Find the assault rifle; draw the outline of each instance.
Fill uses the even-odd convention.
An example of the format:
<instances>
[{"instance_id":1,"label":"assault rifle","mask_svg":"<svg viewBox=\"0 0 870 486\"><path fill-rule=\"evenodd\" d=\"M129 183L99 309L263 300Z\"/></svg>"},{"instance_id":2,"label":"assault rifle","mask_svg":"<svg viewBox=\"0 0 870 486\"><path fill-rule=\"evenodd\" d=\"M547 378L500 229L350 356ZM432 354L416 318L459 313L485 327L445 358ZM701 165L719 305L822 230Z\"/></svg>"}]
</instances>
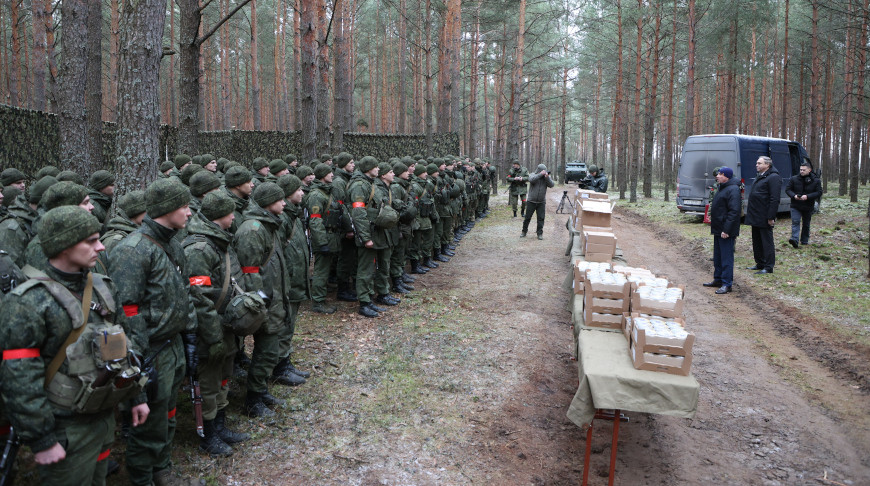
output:
<instances>
[{"instance_id":1,"label":"assault rifle","mask_svg":"<svg viewBox=\"0 0 870 486\"><path fill-rule=\"evenodd\" d=\"M13 484L15 477L14 465L17 454L20 447L20 441L13 427L10 426L5 446L0 461L0 486L7 486Z\"/></svg>"},{"instance_id":2,"label":"assault rifle","mask_svg":"<svg viewBox=\"0 0 870 486\"><path fill-rule=\"evenodd\" d=\"M190 376L190 389L191 399L194 409L194 415L197 435L204 439L204 430L202 406L203 400L197 373Z\"/></svg>"}]
</instances>

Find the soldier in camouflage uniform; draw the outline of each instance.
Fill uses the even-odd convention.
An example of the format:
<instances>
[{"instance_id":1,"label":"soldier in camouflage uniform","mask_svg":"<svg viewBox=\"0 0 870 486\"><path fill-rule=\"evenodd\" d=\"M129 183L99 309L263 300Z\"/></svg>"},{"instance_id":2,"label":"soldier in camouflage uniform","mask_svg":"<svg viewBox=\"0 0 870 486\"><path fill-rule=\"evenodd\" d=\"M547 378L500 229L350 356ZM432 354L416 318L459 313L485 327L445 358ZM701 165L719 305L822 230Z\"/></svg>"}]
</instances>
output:
<instances>
[{"instance_id":1,"label":"soldier in camouflage uniform","mask_svg":"<svg viewBox=\"0 0 870 486\"><path fill-rule=\"evenodd\" d=\"M115 190L115 177L109 172L105 170L98 170L93 173L89 179L88 184L88 193L90 200L94 207L92 213L103 226L108 222L110 211Z\"/></svg>"},{"instance_id":2,"label":"soldier in camouflage uniform","mask_svg":"<svg viewBox=\"0 0 870 486\"><path fill-rule=\"evenodd\" d=\"M357 262L357 250L352 229L350 223L350 214L346 209L343 213L342 224L340 231L340 244L341 248L336 259L336 275L338 287L336 295L338 300L353 302L358 299L351 281L356 274ZM334 159L334 176L332 184L332 196L339 204L346 205L347 201L347 188L354 173L356 165L352 156L346 152L341 152Z\"/></svg>"},{"instance_id":3,"label":"soldier in camouflage uniform","mask_svg":"<svg viewBox=\"0 0 870 486\"><path fill-rule=\"evenodd\" d=\"M175 170L175 165L172 161L166 160L161 163L158 169L158 178L170 178Z\"/></svg>"},{"instance_id":4,"label":"soldier in camouflage uniform","mask_svg":"<svg viewBox=\"0 0 870 486\"><path fill-rule=\"evenodd\" d=\"M241 166L235 166L228 169L225 175L225 186L223 190L230 198L233 202L235 207L234 212L235 216L229 230L233 235L244 220L243 213L248 204L251 195L253 191L253 175L249 170Z\"/></svg>"},{"instance_id":5,"label":"soldier in camouflage uniform","mask_svg":"<svg viewBox=\"0 0 870 486\"><path fill-rule=\"evenodd\" d=\"M26 186L26 175L16 168L6 168L0 174L0 186L4 187L15 186L23 193L24 193Z\"/></svg>"},{"instance_id":6,"label":"soldier in camouflage uniform","mask_svg":"<svg viewBox=\"0 0 870 486\"><path fill-rule=\"evenodd\" d=\"M416 223L417 209L409 193L410 185L410 175L407 165L397 160L392 167L395 176L390 187L393 207L399 214L399 223L396 229L397 235L397 240L392 250L390 265L390 274L393 292L404 294L415 289L410 284L414 282L414 278L407 274L404 269L408 256L408 248Z\"/></svg>"},{"instance_id":7,"label":"soldier in camouflage uniform","mask_svg":"<svg viewBox=\"0 0 870 486\"><path fill-rule=\"evenodd\" d=\"M379 172L378 161L373 157L367 156L360 160L357 171L352 178L347 190L347 205L354 225L357 250L356 294L360 304L359 313L366 317L376 317L386 309L372 303L376 290L375 281L376 261L389 261L386 251L390 247L385 232L375 226L374 222L384 201L376 197L376 188L374 184ZM377 297L378 302L387 305L397 305L399 300L387 295Z\"/></svg>"},{"instance_id":8,"label":"soldier in camouflage uniform","mask_svg":"<svg viewBox=\"0 0 870 486\"><path fill-rule=\"evenodd\" d=\"M266 178L269 173L269 164L267 160L263 157L258 157L253 160L251 168L253 172L252 176L253 178L253 186L255 187L259 184L266 181Z\"/></svg>"},{"instance_id":9,"label":"soldier in camouflage uniform","mask_svg":"<svg viewBox=\"0 0 870 486\"><path fill-rule=\"evenodd\" d=\"M171 469L171 452L176 426L176 399L186 371L195 376L197 364L196 341L196 313L189 295L189 281L185 276L186 260L179 242L174 238L179 229L184 228L190 215L190 192L184 185L172 178L157 180L149 185L145 192L147 215L141 226L112 249L109 271L117 286L117 294L134 334L133 342L144 358L153 358L158 374L149 385L148 402L151 413L147 422L131 430L128 440L126 463L130 481L134 485L202 484L197 480L182 480Z\"/></svg>"},{"instance_id":10,"label":"soldier in camouflage uniform","mask_svg":"<svg viewBox=\"0 0 870 486\"><path fill-rule=\"evenodd\" d=\"M332 194L332 184L334 175L329 166L325 164L319 164L314 170L315 180L309 193L306 206L308 210L310 236L314 262L311 286L312 312L331 314L336 311L336 307L326 303L327 285L329 274L341 244L341 218L343 206L335 198Z\"/></svg>"},{"instance_id":11,"label":"soldier in camouflage uniform","mask_svg":"<svg viewBox=\"0 0 870 486\"><path fill-rule=\"evenodd\" d=\"M478 205L478 217L482 218L486 217L488 207L490 180L489 181L490 173L486 164L481 159L477 158L474 160L479 176L480 183Z\"/></svg>"},{"instance_id":12,"label":"soldier in camouflage uniform","mask_svg":"<svg viewBox=\"0 0 870 486\"><path fill-rule=\"evenodd\" d=\"M512 159L512 167L509 171L507 178L509 185L509 203L513 210L513 217L516 217L517 209L517 200L521 199L521 216L525 216L527 185L529 177L527 169L521 167L517 159Z\"/></svg>"},{"instance_id":13,"label":"soldier in camouflage uniform","mask_svg":"<svg viewBox=\"0 0 870 486\"><path fill-rule=\"evenodd\" d=\"M299 165L299 163L295 154L287 154L281 159L288 164L288 169L290 173L295 175L297 169Z\"/></svg>"},{"instance_id":14,"label":"soldier in camouflage uniform","mask_svg":"<svg viewBox=\"0 0 870 486\"><path fill-rule=\"evenodd\" d=\"M268 316L261 328L254 335L254 348L247 379L247 394L244 408L247 415L255 417L272 416L276 414L266 406L283 405L284 401L269 394L267 381L279 359L281 333L286 324L289 303L287 299L289 284L289 274L284 253L281 247L281 215L285 207L284 192L276 183L264 182L258 184L252 195L252 199L245 211L245 220L234 235L233 243L243 274L243 287L249 291L262 291L268 298Z\"/></svg>"},{"instance_id":15,"label":"soldier in camouflage uniform","mask_svg":"<svg viewBox=\"0 0 870 486\"><path fill-rule=\"evenodd\" d=\"M100 239L105 248L100 254L98 265L107 269L109 265L111 250L125 237L136 230L141 224L145 216L145 204L144 191L139 190L129 192L119 198L118 202L116 215L112 218L106 226L106 231Z\"/></svg>"},{"instance_id":16,"label":"soldier in camouflage uniform","mask_svg":"<svg viewBox=\"0 0 870 486\"><path fill-rule=\"evenodd\" d=\"M282 176L290 173L289 169L289 165L281 159L273 159L269 164L269 172L266 177L266 181L277 182L277 179Z\"/></svg>"},{"instance_id":17,"label":"soldier in camouflage uniform","mask_svg":"<svg viewBox=\"0 0 870 486\"><path fill-rule=\"evenodd\" d=\"M250 439L249 435L232 431L225 426L228 388L228 381L233 373L233 359L237 350L236 337L229 328L222 326L223 316L232 295L229 279L241 280L242 272L236 255L231 245L232 235L228 230L234 218L235 205L230 196L222 192L211 192L204 197L202 210L191 219L187 226L188 234L182 244L187 262L185 272L190 284L191 297L197 312L197 327L199 363L199 380L203 402L202 407L204 435L200 443L200 448L212 455L225 456L233 455L231 445Z\"/></svg>"},{"instance_id":18,"label":"soldier in camouflage uniform","mask_svg":"<svg viewBox=\"0 0 870 486\"><path fill-rule=\"evenodd\" d=\"M384 245L378 245L376 241L376 246L385 246L378 253L376 260L376 269L374 283L375 292L377 296L375 301L386 305L394 305L399 303L397 298L392 298L389 293L392 289L391 280L391 263L393 250L398 243L400 236L398 225L398 215L401 214L402 205L400 201L394 202L391 189L395 176L392 166L388 163L382 161L378 166L378 176L373 183L375 189L374 198L380 201L383 206L389 206L396 211L397 219L392 226L381 227L374 224L370 225L374 230L374 236L380 236L384 241ZM396 301L391 304L387 301Z\"/></svg>"},{"instance_id":19,"label":"soldier in camouflage uniform","mask_svg":"<svg viewBox=\"0 0 870 486\"><path fill-rule=\"evenodd\" d=\"M22 198L16 198L14 202L9 208L8 214L0 223L0 250L6 251L15 264L22 268L26 263L26 248L30 240L34 238L36 231L34 223L40 214L37 209L39 201L46 190L52 185L58 183L57 179L51 176L45 176L37 181L31 188L26 201Z\"/></svg>"},{"instance_id":20,"label":"soldier in camouflage uniform","mask_svg":"<svg viewBox=\"0 0 870 486\"><path fill-rule=\"evenodd\" d=\"M303 197L302 204L305 205L306 204L308 195L311 189L311 185L315 178L314 171L313 167L303 166L298 168L295 174L297 178L299 178L301 182L301 188L303 191Z\"/></svg>"},{"instance_id":21,"label":"soldier in camouflage uniform","mask_svg":"<svg viewBox=\"0 0 870 486\"><path fill-rule=\"evenodd\" d=\"M91 213L93 208L86 188L68 181L64 181L53 185L46 190L40 201L40 209L46 212L59 206L78 206ZM45 270L48 260L42 249L38 233L28 244L25 251L25 257L27 264L40 270ZM33 223L37 230L41 223L42 215ZM105 268L99 268L100 273L105 273Z\"/></svg>"},{"instance_id":22,"label":"soldier in camouflage uniform","mask_svg":"<svg viewBox=\"0 0 870 486\"><path fill-rule=\"evenodd\" d=\"M288 174L281 177L278 183L284 193L286 206L281 216L282 221L281 238L288 276L288 283L286 298L288 302L286 324L280 332L278 362L273 371L272 379L279 384L293 386L304 384L311 373L295 368L291 356L293 352L292 339L295 334L296 323L301 302L310 299L310 281L309 277L310 257L310 248L304 229L301 204L303 195L301 181L294 175Z\"/></svg>"},{"instance_id":23,"label":"soldier in camouflage uniform","mask_svg":"<svg viewBox=\"0 0 870 486\"><path fill-rule=\"evenodd\" d=\"M185 185L189 187L192 177L197 173L201 172L205 170L200 165L191 163L186 166L181 172L179 176L179 180Z\"/></svg>"},{"instance_id":24,"label":"soldier in camouflage uniform","mask_svg":"<svg viewBox=\"0 0 870 486\"><path fill-rule=\"evenodd\" d=\"M498 174L498 168L494 165L487 159L485 159L487 168L490 174L490 180L492 191L491 195L497 195L498 181L499 183ZM487 205L487 211L489 208Z\"/></svg>"},{"instance_id":25,"label":"soldier in camouflage uniform","mask_svg":"<svg viewBox=\"0 0 870 486\"><path fill-rule=\"evenodd\" d=\"M202 207L202 201L205 195L220 188L221 183L218 177L212 172L206 169L193 175L190 180L190 190L191 194L190 209L193 214L198 213Z\"/></svg>"},{"instance_id":26,"label":"soldier in camouflage uniform","mask_svg":"<svg viewBox=\"0 0 870 486\"><path fill-rule=\"evenodd\" d=\"M23 443L33 451L41 485L105 485L107 460L114 437L115 422L113 407L125 397L116 395L116 401L80 402L78 397L83 397L75 387L89 386L98 389L99 369L82 370L82 364L78 364L78 373L69 366L75 356L66 355L91 346L94 333L108 326L118 325L129 336L136 337L114 297L115 289L108 277L90 272L102 247L99 238L100 223L83 209L73 206L63 206L48 212L39 231L44 253L50 260L45 273L27 270L36 277L21 285L6 298L0 311L0 344L4 360L0 368L0 386L7 416ZM131 399L133 426L140 426L149 416L149 408L138 385L132 385L126 398ZM90 301L83 306L90 308L80 336L73 335L74 329L83 326L82 297ZM129 369L128 352L140 352L134 348L127 348L123 359ZM64 353L56 369L50 364L59 353ZM69 338L73 339L74 345L65 347ZM91 353L89 363L97 357Z\"/></svg>"},{"instance_id":27,"label":"soldier in camouflage uniform","mask_svg":"<svg viewBox=\"0 0 870 486\"><path fill-rule=\"evenodd\" d=\"M426 274L430 268L424 263L430 259L429 253L432 243L432 214L435 210L433 197L428 180L428 170L426 165L421 162L416 164L409 192L417 207L417 217L418 229L414 231L409 247L409 257L413 274Z\"/></svg>"}]
</instances>

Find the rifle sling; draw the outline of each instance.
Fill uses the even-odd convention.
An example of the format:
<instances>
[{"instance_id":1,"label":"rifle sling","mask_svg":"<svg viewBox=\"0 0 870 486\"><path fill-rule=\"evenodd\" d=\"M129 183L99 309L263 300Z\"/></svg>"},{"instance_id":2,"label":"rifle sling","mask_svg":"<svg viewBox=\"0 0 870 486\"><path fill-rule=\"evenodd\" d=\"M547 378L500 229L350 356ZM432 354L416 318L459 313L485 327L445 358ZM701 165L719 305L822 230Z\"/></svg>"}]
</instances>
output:
<instances>
[{"instance_id":1,"label":"rifle sling","mask_svg":"<svg viewBox=\"0 0 870 486\"><path fill-rule=\"evenodd\" d=\"M78 328L72 330L60 348L58 353L54 357L47 366L45 375L44 386L47 388L58 371L61 365L66 358L67 347L76 341L87 326L93 291L93 274L88 271L87 281L82 300L82 310L83 318L82 325Z\"/></svg>"}]
</instances>

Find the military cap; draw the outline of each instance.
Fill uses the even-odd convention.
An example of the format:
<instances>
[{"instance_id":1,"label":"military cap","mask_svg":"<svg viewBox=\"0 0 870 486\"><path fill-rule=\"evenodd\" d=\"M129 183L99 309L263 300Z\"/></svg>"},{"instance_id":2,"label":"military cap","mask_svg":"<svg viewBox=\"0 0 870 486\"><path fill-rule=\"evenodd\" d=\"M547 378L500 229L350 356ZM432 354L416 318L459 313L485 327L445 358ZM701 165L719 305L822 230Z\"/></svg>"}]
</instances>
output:
<instances>
[{"instance_id":1,"label":"military cap","mask_svg":"<svg viewBox=\"0 0 870 486\"><path fill-rule=\"evenodd\" d=\"M430 163L426 168L426 170L429 175L433 175L439 171L439 169L437 165L433 163Z\"/></svg>"},{"instance_id":2,"label":"military cap","mask_svg":"<svg viewBox=\"0 0 870 486\"><path fill-rule=\"evenodd\" d=\"M314 167L321 162L319 158L315 158L315 159L310 160L307 165L313 170Z\"/></svg>"},{"instance_id":3,"label":"military cap","mask_svg":"<svg viewBox=\"0 0 870 486\"><path fill-rule=\"evenodd\" d=\"M229 160L223 157L217 159L217 170L223 172L226 166L226 164L230 162Z\"/></svg>"},{"instance_id":4,"label":"military cap","mask_svg":"<svg viewBox=\"0 0 870 486\"><path fill-rule=\"evenodd\" d=\"M25 174L19 170L15 168L7 168L0 173L0 182L4 187L22 180L26 179Z\"/></svg>"},{"instance_id":5,"label":"military cap","mask_svg":"<svg viewBox=\"0 0 870 486\"><path fill-rule=\"evenodd\" d=\"M174 160L174 164L176 169L180 170L187 164L192 162L191 157L186 154L182 154L175 155Z\"/></svg>"},{"instance_id":6,"label":"military cap","mask_svg":"<svg viewBox=\"0 0 870 486\"><path fill-rule=\"evenodd\" d=\"M232 167L241 166L241 164L235 161L229 161L224 164L224 165L223 169L221 171L225 173Z\"/></svg>"},{"instance_id":7,"label":"military cap","mask_svg":"<svg viewBox=\"0 0 870 486\"><path fill-rule=\"evenodd\" d=\"M271 174L276 175L282 171L289 168L289 164L285 162L281 159L274 159L268 164L269 170Z\"/></svg>"},{"instance_id":8,"label":"military cap","mask_svg":"<svg viewBox=\"0 0 870 486\"><path fill-rule=\"evenodd\" d=\"M206 219L213 221L221 218L233 212L235 208L235 204L230 196L224 192L218 191L209 193L203 198L201 212Z\"/></svg>"},{"instance_id":9,"label":"military cap","mask_svg":"<svg viewBox=\"0 0 870 486\"><path fill-rule=\"evenodd\" d=\"M190 191L193 196L200 197L212 190L216 189L220 187L220 180L212 171L204 170L193 175L190 179Z\"/></svg>"},{"instance_id":10,"label":"military cap","mask_svg":"<svg viewBox=\"0 0 870 486\"><path fill-rule=\"evenodd\" d=\"M382 176L393 170L393 169L392 165L386 162L382 162L378 164L379 172L379 176Z\"/></svg>"},{"instance_id":11,"label":"military cap","mask_svg":"<svg viewBox=\"0 0 870 486\"><path fill-rule=\"evenodd\" d=\"M419 176L427 172L427 166L426 166L421 163L417 164L416 165L414 171L414 176Z\"/></svg>"},{"instance_id":12,"label":"military cap","mask_svg":"<svg viewBox=\"0 0 870 486\"><path fill-rule=\"evenodd\" d=\"M191 195L189 189L183 184L172 178L167 178L154 181L146 188L145 195L146 210L150 218L156 218L167 214L189 204Z\"/></svg>"},{"instance_id":13,"label":"military cap","mask_svg":"<svg viewBox=\"0 0 870 486\"><path fill-rule=\"evenodd\" d=\"M109 172L105 170L98 170L91 175L88 182L88 187L96 191L99 191L115 183L115 176Z\"/></svg>"},{"instance_id":14,"label":"military cap","mask_svg":"<svg viewBox=\"0 0 870 486\"><path fill-rule=\"evenodd\" d=\"M262 157L258 157L254 159L252 163L252 167L253 171L257 172L262 169L269 166L269 162L264 158Z\"/></svg>"},{"instance_id":15,"label":"military cap","mask_svg":"<svg viewBox=\"0 0 870 486\"><path fill-rule=\"evenodd\" d=\"M87 188L69 181L60 181L46 189L41 198L39 204L47 210L62 206L76 206L82 203L87 195Z\"/></svg>"},{"instance_id":16,"label":"military cap","mask_svg":"<svg viewBox=\"0 0 870 486\"><path fill-rule=\"evenodd\" d=\"M166 161L162 162L159 167L159 172L164 173L174 168L175 168L175 164L171 161Z\"/></svg>"},{"instance_id":17,"label":"military cap","mask_svg":"<svg viewBox=\"0 0 870 486\"><path fill-rule=\"evenodd\" d=\"M32 204L38 204L46 190L51 186L59 182L54 176L44 176L31 186L27 200Z\"/></svg>"},{"instance_id":18,"label":"military cap","mask_svg":"<svg viewBox=\"0 0 870 486\"><path fill-rule=\"evenodd\" d=\"M56 177L58 181L70 181L80 185L84 185L83 178L78 174L72 171L66 170L60 172L57 177Z\"/></svg>"},{"instance_id":19,"label":"military cap","mask_svg":"<svg viewBox=\"0 0 870 486\"><path fill-rule=\"evenodd\" d=\"M252 173L247 169L240 165L229 167L225 175L225 185L230 188L239 186L252 180Z\"/></svg>"},{"instance_id":20,"label":"military cap","mask_svg":"<svg viewBox=\"0 0 870 486\"><path fill-rule=\"evenodd\" d=\"M378 166L378 160L374 157L370 156L366 156L361 159L357 165L357 167L360 171L364 173L368 172Z\"/></svg>"},{"instance_id":21,"label":"military cap","mask_svg":"<svg viewBox=\"0 0 870 486\"><path fill-rule=\"evenodd\" d=\"M126 216L130 218L133 218L146 211L145 192L141 190L136 190L127 193L118 199L118 208L123 211Z\"/></svg>"},{"instance_id":22,"label":"military cap","mask_svg":"<svg viewBox=\"0 0 870 486\"><path fill-rule=\"evenodd\" d=\"M8 186L2 189L3 200L2 201L2 206L7 207L11 206L15 201L18 196L22 194L22 191L16 186ZM33 189L31 187L31 192Z\"/></svg>"},{"instance_id":23,"label":"military cap","mask_svg":"<svg viewBox=\"0 0 870 486\"><path fill-rule=\"evenodd\" d=\"M55 177L60 173L60 170L56 167L52 165L48 165L43 167L37 172L34 177L36 181L47 175Z\"/></svg>"},{"instance_id":24,"label":"military cap","mask_svg":"<svg viewBox=\"0 0 870 486\"><path fill-rule=\"evenodd\" d=\"M333 158L333 164L343 169L353 158L351 154L347 152L341 152Z\"/></svg>"},{"instance_id":25,"label":"military cap","mask_svg":"<svg viewBox=\"0 0 870 486\"><path fill-rule=\"evenodd\" d=\"M301 180L314 173L314 171L310 166L306 165L305 165L298 168L297 169L295 173L296 177L297 177Z\"/></svg>"},{"instance_id":26,"label":"military cap","mask_svg":"<svg viewBox=\"0 0 870 486\"><path fill-rule=\"evenodd\" d=\"M212 154L208 153L201 155L201 163L203 166L208 164L209 163L213 160L217 160L216 159Z\"/></svg>"},{"instance_id":27,"label":"military cap","mask_svg":"<svg viewBox=\"0 0 870 486\"><path fill-rule=\"evenodd\" d=\"M408 171L408 166L401 162L396 162L392 167L392 169L396 176L398 176Z\"/></svg>"},{"instance_id":28,"label":"military cap","mask_svg":"<svg viewBox=\"0 0 870 486\"><path fill-rule=\"evenodd\" d=\"M290 197L294 193L300 188L302 184L300 179L296 176L292 174L286 174L278 178L277 183L284 193L284 197Z\"/></svg>"},{"instance_id":29,"label":"military cap","mask_svg":"<svg viewBox=\"0 0 870 486\"><path fill-rule=\"evenodd\" d=\"M285 192L279 185L272 182L265 182L257 186L252 195L253 200L261 207L264 208L285 197ZM298 184L296 188L298 190Z\"/></svg>"},{"instance_id":30,"label":"military cap","mask_svg":"<svg viewBox=\"0 0 870 486\"><path fill-rule=\"evenodd\" d=\"M99 232L101 228L101 223L85 209L75 206L61 206L50 210L42 217L38 230L38 234L43 251L48 258L54 258L65 250L77 244L92 235Z\"/></svg>"},{"instance_id":31,"label":"military cap","mask_svg":"<svg viewBox=\"0 0 870 486\"><path fill-rule=\"evenodd\" d=\"M201 165L195 164L190 164L182 170L180 176L181 182L188 186L190 185L190 181L193 175L201 171L206 170Z\"/></svg>"},{"instance_id":32,"label":"military cap","mask_svg":"<svg viewBox=\"0 0 870 486\"><path fill-rule=\"evenodd\" d=\"M314 174L316 179L320 180L328 174L332 172L332 170L330 166L324 163L322 163L317 165L314 169ZM298 173L297 176L298 178Z\"/></svg>"},{"instance_id":33,"label":"military cap","mask_svg":"<svg viewBox=\"0 0 870 486\"><path fill-rule=\"evenodd\" d=\"M325 153L320 155L319 162L323 162L324 163L329 160L332 160L332 155L327 153Z\"/></svg>"},{"instance_id":34,"label":"military cap","mask_svg":"<svg viewBox=\"0 0 870 486\"><path fill-rule=\"evenodd\" d=\"M512 158L510 162L513 166L513 164L519 165L520 164L518 159L516 158Z\"/></svg>"},{"instance_id":35,"label":"military cap","mask_svg":"<svg viewBox=\"0 0 870 486\"><path fill-rule=\"evenodd\" d=\"M287 154L285 155L284 155L283 159L288 165L297 160L297 156L294 154Z\"/></svg>"},{"instance_id":36,"label":"military cap","mask_svg":"<svg viewBox=\"0 0 870 486\"><path fill-rule=\"evenodd\" d=\"M416 161L415 159L409 156L405 156L400 159L401 162L407 166L413 165Z\"/></svg>"},{"instance_id":37,"label":"military cap","mask_svg":"<svg viewBox=\"0 0 870 486\"><path fill-rule=\"evenodd\" d=\"M588 167L588 172L590 173L599 171L599 169L596 164L595 166L594 164Z\"/></svg>"}]
</instances>

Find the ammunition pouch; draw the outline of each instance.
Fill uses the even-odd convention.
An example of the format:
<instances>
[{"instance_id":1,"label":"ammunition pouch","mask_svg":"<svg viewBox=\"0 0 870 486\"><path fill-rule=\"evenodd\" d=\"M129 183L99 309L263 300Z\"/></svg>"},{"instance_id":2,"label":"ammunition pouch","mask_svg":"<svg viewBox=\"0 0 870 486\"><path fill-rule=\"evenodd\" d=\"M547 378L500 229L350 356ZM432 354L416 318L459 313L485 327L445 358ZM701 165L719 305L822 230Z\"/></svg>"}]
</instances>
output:
<instances>
[{"instance_id":1,"label":"ammunition pouch","mask_svg":"<svg viewBox=\"0 0 870 486\"><path fill-rule=\"evenodd\" d=\"M242 292L240 288L234 283L235 294L228 304L224 315L224 326L237 336L244 336L253 334L258 331L265 321L268 313L267 298L262 291Z\"/></svg>"}]
</instances>

